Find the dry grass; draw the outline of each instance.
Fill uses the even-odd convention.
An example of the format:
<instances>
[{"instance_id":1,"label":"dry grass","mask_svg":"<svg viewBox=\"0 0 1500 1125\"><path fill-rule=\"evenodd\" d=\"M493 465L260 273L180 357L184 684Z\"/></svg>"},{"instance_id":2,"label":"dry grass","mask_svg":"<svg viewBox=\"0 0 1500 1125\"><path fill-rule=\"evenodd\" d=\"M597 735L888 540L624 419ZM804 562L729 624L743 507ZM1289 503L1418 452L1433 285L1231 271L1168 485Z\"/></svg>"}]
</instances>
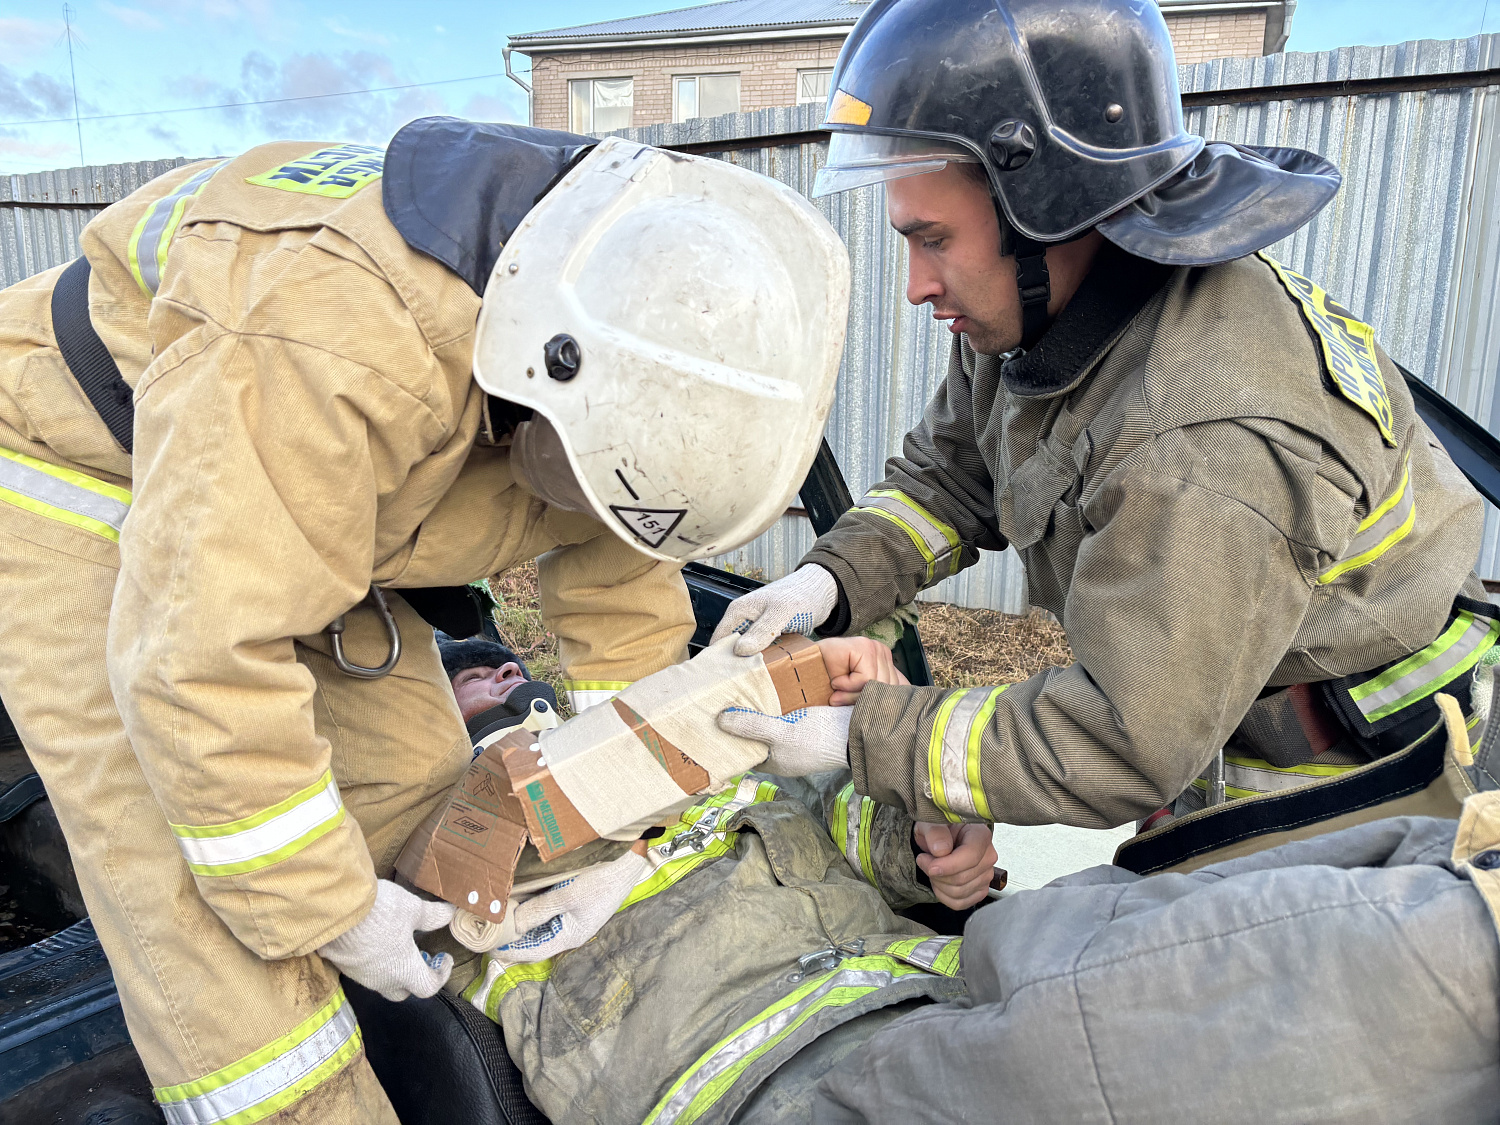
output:
<instances>
[{"instance_id":1,"label":"dry grass","mask_svg":"<svg viewBox=\"0 0 1500 1125\"><path fill-rule=\"evenodd\" d=\"M1023 617L938 603L921 603L920 630L935 683L942 687L966 687L1019 682L1046 668L1069 663L1072 657L1063 630L1044 613L1036 612ZM533 561L490 579L490 586L501 606L499 621L500 633L529 666L533 677L559 686L558 640L542 625L536 567Z\"/></svg>"},{"instance_id":2,"label":"dry grass","mask_svg":"<svg viewBox=\"0 0 1500 1125\"><path fill-rule=\"evenodd\" d=\"M545 628L541 618L537 565L531 561L491 577L488 584L500 605L497 623L501 636L526 664L533 678L551 683L556 691L562 713L567 716L566 696L562 693L557 638Z\"/></svg>"},{"instance_id":3,"label":"dry grass","mask_svg":"<svg viewBox=\"0 0 1500 1125\"><path fill-rule=\"evenodd\" d=\"M1024 617L939 603L922 603L919 627L935 685L942 687L968 687L1017 683L1049 667L1069 664L1073 657L1062 629L1047 615L1037 610Z\"/></svg>"}]
</instances>

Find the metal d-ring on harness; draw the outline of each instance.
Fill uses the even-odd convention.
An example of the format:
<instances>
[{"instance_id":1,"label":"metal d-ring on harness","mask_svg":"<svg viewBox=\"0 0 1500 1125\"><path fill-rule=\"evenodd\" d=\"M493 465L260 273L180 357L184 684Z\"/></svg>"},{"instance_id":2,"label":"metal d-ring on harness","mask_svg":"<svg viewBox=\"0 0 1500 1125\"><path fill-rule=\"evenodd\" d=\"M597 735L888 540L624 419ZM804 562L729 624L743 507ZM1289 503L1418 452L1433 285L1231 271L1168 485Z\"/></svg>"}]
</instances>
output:
<instances>
[{"instance_id":1,"label":"metal d-ring on harness","mask_svg":"<svg viewBox=\"0 0 1500 1125\"><path fill-rule=\"evenodd\" d=\"M330 638L332 659L341 672L352 677L369 680L384 678L394 670L400 658L402 650L402 640L399 628L390 610L383 591L372 584L366 599L372 601L378 614L385 626L389 639L389 655L382 665L372 668L355 664L349 661L343 650L342 635L345 630L345 618L342 614L326 627L324 631Z\"/></svg>"}]
</instances>

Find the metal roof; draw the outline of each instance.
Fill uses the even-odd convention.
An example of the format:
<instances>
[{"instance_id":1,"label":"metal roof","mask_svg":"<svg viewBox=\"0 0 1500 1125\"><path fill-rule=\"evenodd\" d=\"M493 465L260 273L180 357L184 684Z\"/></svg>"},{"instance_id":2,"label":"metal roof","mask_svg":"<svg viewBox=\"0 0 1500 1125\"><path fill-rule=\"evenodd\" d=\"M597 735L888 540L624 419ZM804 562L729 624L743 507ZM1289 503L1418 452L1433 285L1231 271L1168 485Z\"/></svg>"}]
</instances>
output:
<instances>
[{"instance_id":1,"label":"metal roof","mask_svg":"<svg viewBox=\"0 0 1500 1125\"><path fill-rule=\"evenodd\" d=\"M853 26L869 0L727 0L721 2L627 18L509 36L509 46L519 49L557 42L606 42L614 40L772 31L805 28Z\"/></svg>"}]
</instances>

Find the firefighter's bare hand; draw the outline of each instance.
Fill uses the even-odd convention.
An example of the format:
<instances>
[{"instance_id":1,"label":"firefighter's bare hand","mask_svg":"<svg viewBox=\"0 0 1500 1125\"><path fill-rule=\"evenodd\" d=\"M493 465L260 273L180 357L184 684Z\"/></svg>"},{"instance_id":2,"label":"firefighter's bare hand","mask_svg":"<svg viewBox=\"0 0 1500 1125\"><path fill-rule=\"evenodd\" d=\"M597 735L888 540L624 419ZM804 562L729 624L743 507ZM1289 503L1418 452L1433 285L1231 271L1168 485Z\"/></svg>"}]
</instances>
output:
<instances>
[{"instance_id":1,"label":"firefighter's bare hand","mask_svg":"<svg viewBox=\"0 0 1500 1125\"><path fill-rule=\"evenodd\" d=\"M865 637L820 639L818 645L834 691L830 700L832 706L854 705L865 685L872 682L905 686L909 681L895 666L890 649L876 640Z\"/></svg>"},{"instance_id":2,"label":"firefighter's bare hand","mask_svg":"<svg viewBox=\"0 0 1500 1125\"><path fill-rule=\"evenodd\" d=\"M937 899L950 909L961 910L975 905L985 899L998 856L993 844L992 831L989 825L968 823L952 825L948 824L916 823L914 831L915 840L922 853L916 857L917 866L928 876Z\"/></svg>"}]
</instances>

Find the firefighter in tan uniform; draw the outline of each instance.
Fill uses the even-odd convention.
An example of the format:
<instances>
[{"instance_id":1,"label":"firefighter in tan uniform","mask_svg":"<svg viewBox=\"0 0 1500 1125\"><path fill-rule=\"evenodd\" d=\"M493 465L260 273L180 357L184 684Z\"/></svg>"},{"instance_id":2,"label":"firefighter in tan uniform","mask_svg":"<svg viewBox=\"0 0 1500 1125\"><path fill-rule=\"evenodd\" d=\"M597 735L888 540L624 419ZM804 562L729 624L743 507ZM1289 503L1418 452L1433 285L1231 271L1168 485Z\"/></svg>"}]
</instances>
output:
<instances>
[{"instance_id":1,"label":"firefighter in tan uniform","mask_svg":"<svg viewBox=\"0 0 1500 1125\"><path fill-rule=\"evenodd\" d=\"M1014 546L1025 563L1031 600L1063 622L1076 659L1013 686L959 690L871 685L844 728L828 713L797 723L726 713L724 726L769 742L783 772L851 761L858 791L927 819L1105 827L1162 814L1116 861L1141 872L1197 863L1396 811L1458 815L1444 784L1437 691L1452 693L1473 719L1469 686L1500 635L1495 613L1474 573L1482 524L1482 502L1417 415L1402 377L1365 326L1318 287L1263 252L1310 221L1337 193L1339 173L1309 152L1207 143L1184 132L1169 36L1155 6L1098 0L1019 5L1005 0L876 0L843 47L828 107L833 139L818 193L885 181L890 220L910 246L909 300L929 304L955 335L948 375L880 483L816 545L796 572L732 605L719 631L742 630L739 651L755 651L790 623L835 635L856 631L991 552Z\"/></svg>"},{"instance_id":2,"label":"firefighter in tan uniform","mask_svg":"<svg viewBox=\"0 0 1500 1125\"><path fill-rule=\"evenodd\" d=\"M788 189L720 163L540 130L433 119L406 126L387 149L288 142L173 171L111 207L83 232L84 260L31 278L0 295L0 695L49 791L158 1102L170 1122L394 1121L339 985L338 970L393 999L436 992L452 960L419 952L413 934L444 926L452 912L387 882L399 848L468 764L471 749L428 628L398 591L466 583L539 557L544 612L579 690L605 692L682 659L694 621L679 565L750 539L778 516L806 473L833 392L847 299L847 258L828 224ZM714 474L753 449L755 473Z\"/></svg>"}]
</instances>

